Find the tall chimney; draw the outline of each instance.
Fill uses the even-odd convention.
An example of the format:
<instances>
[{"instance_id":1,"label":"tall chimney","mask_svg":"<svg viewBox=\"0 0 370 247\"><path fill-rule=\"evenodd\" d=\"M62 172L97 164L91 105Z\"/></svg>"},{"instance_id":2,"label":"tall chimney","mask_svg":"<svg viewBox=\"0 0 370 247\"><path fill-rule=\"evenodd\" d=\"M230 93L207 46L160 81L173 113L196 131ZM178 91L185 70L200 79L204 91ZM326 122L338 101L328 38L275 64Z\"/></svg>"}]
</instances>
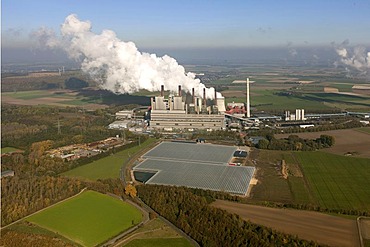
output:
<instances>
[{"instance_id":1,"label":"tall chimney","mask_svg":"<svg viewBox=\"0 0 370 247\"><path fill-rule=\"evenodd\" d=\"M250 118L250 95L249 82L249 78L247 78L246 87L246 98L247 96L246 100L247 102L246 101L247 113L247 117Z\"/></svg>"},{"instance_id":2,"label":"tall chimney","mask_svg":"<svg viewBox=\"0 0 370 247\"><path fill-rule=\"evenodd\" d=\"M214 105L218 106L217 105L217 92L215 88L214 90Z\"/></svg>"},{"instance_id":3,"label":"tall chimney","mask_svg":"<svg viewBox=\"0 0 370 247\"><path fill-rule=\"evenodd\" d=\"M160 94L162 98L164 95L164 85L161 85L161 94Z\"/></svg>"},{"instance_id":4,"label":"tall chimney","mask_svg":"<svg viewBox=\"0 0 370 247\"><path fill-rule=\"evenodd\" d=\"M192 88L192 103L195 104L195 90L196 89Z\"/></svg>"},{"instance_id":5,"label":"tall chimney","mask_svg":"<svg viewBox=\"0 0 370 247\"><path fill-rule=\"evenodd\" d=\"M178 96L182 97L180 96L182 96L182 92L181 85L178 85Z\"/></svg>"},{"instance_id":6,"label":"tall chimney","mask_svg":"<svg viewBox=\"0 0 370 247\"><path fill-rule=\"evenodd\" d=\"M206 88L203 88L203 105L206 106Z\"/></svg>"}]
</instances>

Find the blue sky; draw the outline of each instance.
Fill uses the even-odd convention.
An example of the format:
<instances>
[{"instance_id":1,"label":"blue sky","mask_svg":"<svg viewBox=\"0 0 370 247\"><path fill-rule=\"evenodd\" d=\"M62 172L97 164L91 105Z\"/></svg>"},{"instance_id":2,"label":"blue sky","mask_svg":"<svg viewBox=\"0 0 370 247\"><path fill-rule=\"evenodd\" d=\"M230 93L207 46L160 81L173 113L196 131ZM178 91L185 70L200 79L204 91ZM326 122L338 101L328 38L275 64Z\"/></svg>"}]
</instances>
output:
<instances>
[{"instance_id":1,"label":"blue sky","mask_svg":"<svg viewBox=\"0 0 370 247\"><path fill-rule=\"evenodd\" d=\"M359 1L329 0L291 1L261 0L249 1L171 0L156 1L134 0L125 1L109 0L102 1L94 0L63 1L43 0L32 1L28 0L2 0L2 47L22 47L29 45L29 33L43 26L51 28L58 34L60 25L69 14L74 13L82 20L91 20L94 32L99 33L104 29L110 29L117 33L118 37L125 41L134 41L138 47L149 48L192 48L243 47L275 47L291 45L296 46L319 45L328 45L332 42L340 43L348 39L352 45L370 45L370 0Z\"/></svg>"}]
</instances>

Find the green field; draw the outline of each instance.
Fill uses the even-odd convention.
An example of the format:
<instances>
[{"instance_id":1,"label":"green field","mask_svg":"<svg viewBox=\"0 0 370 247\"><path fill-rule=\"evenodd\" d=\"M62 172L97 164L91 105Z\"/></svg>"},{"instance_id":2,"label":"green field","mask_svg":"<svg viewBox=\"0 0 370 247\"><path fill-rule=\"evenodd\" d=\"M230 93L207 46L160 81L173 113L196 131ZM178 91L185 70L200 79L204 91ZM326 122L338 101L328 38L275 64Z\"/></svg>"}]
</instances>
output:
<instances>
[{"instance_id":1,"label":"green field","mask_svg":"<svg viewBox=\"0 0 370 247\"><path fill-rule=\"evenodd\" d=\"M159 218L154 219L149 221L149 222L138 229L130 235L127 235L127 239L128 241L119 245L120 246L164 246L177 247L188 246L192 246L190 242L184 238L171 227Z\"/></svg>"},{"instance_id":2,"label":"green field","mask_svg":"<svg viewBox=\"0 0 370 247\"><path fill-rule=\"evenodd\" d=\"M252 159L257 159L257 169L259 169L257 176L259 183L252 188L250 201L263 202L268 201L273 202L312 205L316 205L323 208L351 210L370 211L370 172L370 159L363 158L349 157L320 152L300 152L265 150L256 150L258 156L252 157ZM287 162L289 173L288 180L282 177L280 164L283 159Z\"/></svg>"},{"instance_id":3,"label":"green field","mask_svg":"<svg viewBox=\"0 0 370 247\"><path fill-rule=\"evenodd\" d=\"M355 129L358 131L370 134L370 127L362 127L364 128Z\"/></svg>"},{"instance_id":4,"label":"green field","mask_svg":"<svg viewBox=\"0 0 370 247\"><path fill-rule=\"evenodd\" d=\"M311 191L314 196L316 202L322 207L332 209L350 209L370 211L370 159L347 157L321 152L298 152L294 154L298 159L309 185Z\"/></svg>"},{"instance_id":5,"label":"green field","mask_svg":"<svg viewBox=\"0 0 370 247\"><path fill-rule=\"evenodd\" d=\"M33 99L41 98L46 97L52 97L55 95L45 90L35 90L33 91L25 91L13 92L1 93L5 96L9 96L13 98L26 100Z\"/></svg>"},{"instance_id":6,"label":"green field","mask_svg":"<svg viewBox=\"0 0 370 247\"><path fill-rule=\"evenodd\" d=\"M136 239L129 242L129 243L123 246L127 247L188 247L192 246L186 239L182 238L153 238L149 239Z\"/></svg>"},{"instance_id":7,"label":"green field","mask_svg":"<svg viewBox=\"0 0 370 247\"><path fill-rule=\"evenodd\" d=\"M119 152L107 157L98 160L93 162L86 165L81 166L61 174L66 176L82 178L93 180L111 178L119 178L121 168L132 155L156 141L155 139L149 139L143 143L139 146L133 147Z\"/></svg>"},{"instance_id":8,"label":"green field","mask_svg":"<svg viewBox=\"0 0 370 247\"><path fill-rule=\"evenodd\" d=\"M318 109L331 109L327 106L321 102L304 98L300 98L293 96L283 96L274 94L279 91L273 90L256 90L252 93L257 93L258 95L251 97L251 105L258 110L292 110L298 108L303 108L308 111ZM234 98L230 97L225 99L226 103L235 102L245 102L245 97L241 97Z\"/></svg>"},{"instance_id":9,"label":"green field","mask_svg":"<svg viewBox=\"0 0 370 247\"><path fill-rule=\"evenodd\" d=\"M49 230L55 232L84 246L95 246L106 241L110 238L115 236L134 225L140 223L142 219L142 215L140 211L131 205L115 198L92 191L87 191L78 196L47 209L28 218L26 220Z\"/></svg>"},{"instance_id":10,"label":"green field","mask_svg":"<svg viewBox=\"0 0 370 247\"><path fill-rule=\"evenodd\" d=\"M5 148L1 148L1 154L10 153L16 151L21 151L19 149L11 147L3 147Z\"/></svg>"}]
</instances>

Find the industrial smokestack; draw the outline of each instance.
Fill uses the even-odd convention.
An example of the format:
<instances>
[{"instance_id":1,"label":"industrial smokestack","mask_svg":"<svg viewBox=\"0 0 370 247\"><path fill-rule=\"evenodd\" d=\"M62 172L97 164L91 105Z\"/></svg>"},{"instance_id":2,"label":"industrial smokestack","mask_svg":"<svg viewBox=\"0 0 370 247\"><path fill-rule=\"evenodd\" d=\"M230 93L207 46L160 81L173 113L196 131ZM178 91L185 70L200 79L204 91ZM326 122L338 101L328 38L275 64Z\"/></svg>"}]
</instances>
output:
<instances>
[{"instance_id":1,"label":"industrial smokestack","mask_svg":"<svg viewBox=\"0 0 370 247\"><path fill-rule=\"evenodd\" d=\"M246 104L247 110L246 108L247 113L247 117L250 118L250 95L249 82L249 78L247 78L246 87Z\"/></svg>"},{"instance_id":2,"label":"industrial smokestack","mask_svg":"<svg viewBox=\"0 0 370 247\"><path fill-rule=\"evenodd\" d=\"M206 106L206 90L207 89L203 88L203 105Z\"/></svg>"},{"instance_id":3,"label":"industrial smokestack","mask_svg":"<svg viewBox=\"0 0 370 247\"><path fill-rule=\"evenodd\" d=\"M162 98L164 95L164 85L161 85L161 94L160 94Z\"/></svg>"},{"instance_id":4,"label":"industrial smokestack","mask_svg":"<svg viewBox=\"0 0 370 247\"><path fill-rule=\"evenodd\" d=\"M195 104L195 90L196 89L192 88L192 103Z\"/></svg>"},{"instance_id":5,"label":"industrial smokestack","mask_svg":"<svg viewBox=\"0 0 370 247\"><path fill-rule=\"evenodd\" d=\"M182 94L182 89L180 84L178 87L178 96L180 96L181 98Z\"/></svg>"},{"instance_id":6,"label":"industrial smokestack","mask_svg":"<svg viewBox=\"0 0 370 247\"><path fill-rule=\"evenodd\" d=\"M218 106L217 105L217 92L215 88L214 93L214 105Z\"/></svg>"}]
</instances>

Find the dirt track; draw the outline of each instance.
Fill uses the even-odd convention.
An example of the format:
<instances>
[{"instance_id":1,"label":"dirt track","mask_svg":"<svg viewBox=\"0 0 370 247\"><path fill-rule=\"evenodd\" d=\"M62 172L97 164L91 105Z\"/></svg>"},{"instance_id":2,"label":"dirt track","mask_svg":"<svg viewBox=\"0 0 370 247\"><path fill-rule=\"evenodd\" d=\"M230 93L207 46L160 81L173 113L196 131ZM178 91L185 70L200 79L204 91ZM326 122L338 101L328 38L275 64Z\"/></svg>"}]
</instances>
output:
<instances>
[{"instance_id":1,"label":"dirt track","mask_svg":"<svg viewBox=\"0 0 370 247\"><path fill-rule=\"evenodd\" d=\"M296 235L300 238L315 241L319 243L331 246L346 246L350 247L359 246L359 240L356 222L357 221L315 212L289 209L279 209L238 203L226 201L218 200L211 205L223 209L231 213L235 213L242 217L245 220L249 220L254 223L266 226L285 233Z\"/></svg>"}]
</instances>

